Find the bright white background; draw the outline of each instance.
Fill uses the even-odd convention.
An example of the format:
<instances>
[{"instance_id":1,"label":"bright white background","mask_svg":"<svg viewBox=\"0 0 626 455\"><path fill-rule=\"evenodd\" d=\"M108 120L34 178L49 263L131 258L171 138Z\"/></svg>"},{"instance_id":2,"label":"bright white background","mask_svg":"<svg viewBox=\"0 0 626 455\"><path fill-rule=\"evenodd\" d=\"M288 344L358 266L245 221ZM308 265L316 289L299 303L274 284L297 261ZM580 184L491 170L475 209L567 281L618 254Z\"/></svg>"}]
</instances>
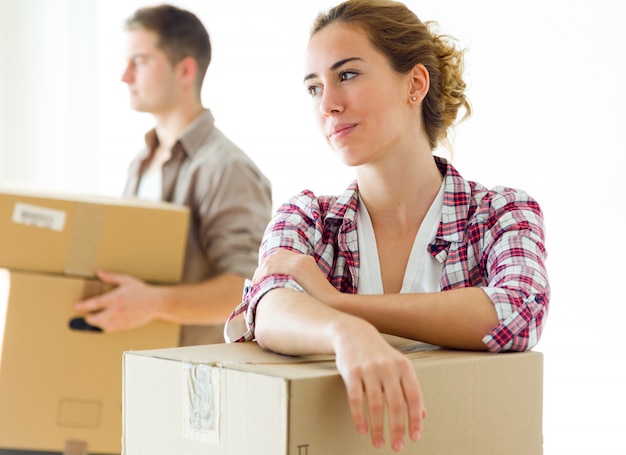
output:
<instances>
[{"instance_id":1,"label":"bright white background","mask_svg":"<svg viewBox=\"0 0 626 455\"><path fill-rule=\"evenodd\" d=\"M437 20L444 32L455 36L470 49L466 59L468 91L475 115L457 129L454 163L464 176L490 186L502 184L524 188L539 200L546 215L549 270L553 292L550 313L544 335L536 349L545 354L544 397L544 446L546 455L626 455L626 403L623 342L624 302L623 291L626 223L623 182L626 165L626 105L624 50L626 39L621 2L605 0L503 2L494 0L407 0L407 4L424 20ZM0 0L0 184L41 187L46 189L118 195L122 189L127 164L141 144L143 134L151 125L151 117L129 110L126 88L120 79L124 64L122 22L135 8L149 3L132 0ZM322 142L312 121L308 98L302 86L302 55L311 22L318 10L336 2L281 0L183 0L174 3L192 10L207 24L215 51L202 98L215 115L219 127L253 157L273 182L275 205L306 186L320 193L338 193L353 177Z\"/></svg>"}]
</instances>

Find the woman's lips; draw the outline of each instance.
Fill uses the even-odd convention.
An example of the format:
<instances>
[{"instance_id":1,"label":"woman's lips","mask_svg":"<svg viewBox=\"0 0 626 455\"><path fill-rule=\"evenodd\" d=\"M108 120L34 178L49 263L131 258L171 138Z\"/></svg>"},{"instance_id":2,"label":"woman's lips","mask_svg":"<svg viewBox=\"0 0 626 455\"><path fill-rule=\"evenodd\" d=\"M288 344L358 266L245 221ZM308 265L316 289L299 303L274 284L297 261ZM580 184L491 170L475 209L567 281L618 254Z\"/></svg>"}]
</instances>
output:
<instances>
[{"instance_id":1,"label":"woman's lips","mask_svg":"<svg viewBox=\"0 0 626 455\"><path fill-rule=\"evenodd\" d=\"M330 134L328 135L329 139L333 140L337 140L341 139L352 132L357 125L358 124L343 124L341 125L337 125L336 127L332 128Z\"/></svg>"}]
</instances>

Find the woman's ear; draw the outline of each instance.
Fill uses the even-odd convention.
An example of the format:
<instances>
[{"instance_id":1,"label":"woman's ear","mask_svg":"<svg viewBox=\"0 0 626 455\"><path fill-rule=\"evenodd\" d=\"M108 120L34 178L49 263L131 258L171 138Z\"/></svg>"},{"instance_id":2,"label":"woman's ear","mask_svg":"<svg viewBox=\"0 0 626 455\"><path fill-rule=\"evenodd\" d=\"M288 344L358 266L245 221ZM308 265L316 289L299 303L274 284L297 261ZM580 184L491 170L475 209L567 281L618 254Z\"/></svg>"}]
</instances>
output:
<instances>
[{"instance_id":1,"label":"woman's ear","mask_svg":"<svg viewBox=\"0 0 626 455\"><path fill-rule=\"evenodd\" d=\"M423 64L416 64L409 74L410 78L409 83L409 103L416 105L421 103L427 94L430 86L430 80L428 71Z\"/></svg>"}]
</instances>

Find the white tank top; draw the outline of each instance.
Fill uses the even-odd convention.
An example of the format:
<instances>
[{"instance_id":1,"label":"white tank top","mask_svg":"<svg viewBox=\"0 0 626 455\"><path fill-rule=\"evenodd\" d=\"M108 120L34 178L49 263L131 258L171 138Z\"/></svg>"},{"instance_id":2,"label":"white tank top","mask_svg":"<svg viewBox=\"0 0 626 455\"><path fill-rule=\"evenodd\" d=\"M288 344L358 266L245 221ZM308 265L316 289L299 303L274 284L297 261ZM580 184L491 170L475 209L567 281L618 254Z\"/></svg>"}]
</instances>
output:
<instances>
[{"instance_id":1,"label":"white tank top","mask_svg":"<svg viewBox=\"0 0 626 455\"><path fill-rule=\"evenodd\" d=\"M443 183L418 231L410 254L402 285L401 293L436 292L440 290L440 282L444 265L428 254L427 247L435 238L440 222L443 205L444 185ZM383 294L383 287L376 241L370 217L364 204L359 200L359 209L357 215L357 229L360 259L359 276L357 294Z\"/></svg>"}]
</instances>

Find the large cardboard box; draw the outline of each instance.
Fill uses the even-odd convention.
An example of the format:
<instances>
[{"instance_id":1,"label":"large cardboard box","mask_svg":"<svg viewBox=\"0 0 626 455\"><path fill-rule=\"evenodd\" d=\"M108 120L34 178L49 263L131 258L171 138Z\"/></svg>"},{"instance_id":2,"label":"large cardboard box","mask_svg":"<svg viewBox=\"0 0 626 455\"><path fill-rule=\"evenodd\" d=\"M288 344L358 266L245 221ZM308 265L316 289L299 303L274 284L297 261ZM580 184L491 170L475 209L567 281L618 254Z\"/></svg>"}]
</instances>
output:
<instances>
[{"instance_id":1,"label":"large cardboard box","mask_svg":"<svg viewBox=\"0 0 626 455\"><path fill-rule=\"evenodd\" d=\"M383 449L376 449L371 445L369 435L358 435L352 424L344 385L331 357L285 357L261 350L255 342L129 352L124 353L123 455L229 455L238 454L273 455L342 455L393 454L389 444ZM390 338L393 343L411 358L420 380L428 413L420 443L409 442L402 453L436 455L542 455L542 382L543 358L540 352L497 354L446 350L406 340Z\"/></svg>"},{"instance_id":2,"label":"large cardboard box","mask_svg":"<svg viewBox=\"0 0 626 455\"><path fill-rule=\"evenodd\" d=\"M179 326L164 322L155 322L136 330L114 333L107 333L70 329L70 322L79 315L73 309L74 302L99 293L106 289L96 280L57 275L49 275L0 269L0 453L14 454L17 450L32 451L62 452L68 440L86 443L89 454L119 454L121 450L122 422L122 359L124 351L136 349L144 350L178 346Z\"/></svg>"},{"instance_id":3,"label":"large cardboard box","mask_svg":"<svg viewBox=\"0 0 626 455\"><path fill-rule=\"evenodd\" d=\"M147 281L174 283L180 281L183 267L190 211L185 207L167 203L99 196L55 195L24 191L19 192L0 187L0 267L18 270L45 272L92 277L97 269L130 274Z\"/></svg>"}]
</instances>

